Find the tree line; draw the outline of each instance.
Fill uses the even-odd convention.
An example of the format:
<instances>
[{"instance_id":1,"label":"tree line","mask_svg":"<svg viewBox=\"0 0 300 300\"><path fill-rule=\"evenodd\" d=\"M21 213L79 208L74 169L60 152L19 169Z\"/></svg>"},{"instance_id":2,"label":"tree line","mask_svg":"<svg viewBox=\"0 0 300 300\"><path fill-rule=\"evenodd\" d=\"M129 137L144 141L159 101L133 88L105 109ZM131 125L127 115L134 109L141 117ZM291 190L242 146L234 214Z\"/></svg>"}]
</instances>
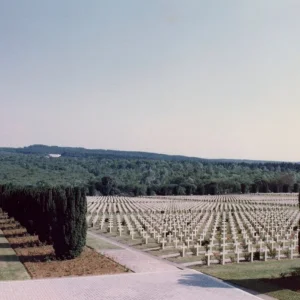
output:
<instances>
[{"instance_id":1,"label":"tree line","mask_svg":"<svg viewBox=\"0 0 300 300\"><path fill-rule=\"evenodd\" d=\"M282 184L275 182L277 183L270 183L263 181L250 184L241 183L239 187L235 183L231 186L227 184L225 187L220 184L213 182L206 184L194 185L196 184L179 184L153 185L149 186L143 185L118 185L113 177L105 176L99 181L89 181L87 188L87 192L89 196L102 195L106 196L113 195L133 196L176 195L213 195L231 193L240 193L244 194L249 193L299 193L299 183Z\"/></svg>"},{"instance_id":2,"label":"tree line","mask_svg":"<svg viewBox=\"0 0 300 300\"><path fill-rule=\"evenodd\" d=\"M281 192L298 192L300 180L300 164L296 163L274 162L206 160L171 156L166 159L164 155L159 155L130 152L130 155L120 151L104 153L91 150L91 153L84 149L51 147L52 152L67 151L61 153L72 153L72 155L64 155L58 158L52 158L46 155L48 148L36 146L23 149L0 148L0 184L12 183L16 185L48 187L61 185L84 186L88 194L139 196L144 195L169 195L214 194L270 192L276 193Z\"/></svg>"}]
</instances>

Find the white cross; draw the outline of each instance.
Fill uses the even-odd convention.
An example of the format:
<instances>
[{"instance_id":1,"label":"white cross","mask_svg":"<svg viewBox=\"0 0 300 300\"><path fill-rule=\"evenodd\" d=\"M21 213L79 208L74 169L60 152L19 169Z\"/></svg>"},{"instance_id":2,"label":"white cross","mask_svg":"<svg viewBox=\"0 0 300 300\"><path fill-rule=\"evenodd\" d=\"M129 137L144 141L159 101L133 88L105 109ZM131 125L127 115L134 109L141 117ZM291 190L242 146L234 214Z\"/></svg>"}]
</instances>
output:
<instances>
[{"instance_id":1,"label":"white cross","mask_svg":"<svg viewBox=\"0 0 300 300\"><path fill-rule=\"evenodd\" d=\"M262 244L263 244L265 243L261 240L259 241L260 249L260 253L262 250L261 251L262 248Z\"/></svg>"},{"instance_id":2,"label":"white cross","mask_svg":"<svg viewBox=\"0 0 300 300\"><path fill-rule=\"evenodd\" d=\"M121 225L118 229L121 237L122 233L124 230L122 226Z\"/></svg>"},{"instance_id":3,"label":"white cross","mask_svg":"<svg viewBox=\"0 0 300 300\"><path fill-rule=\"evenodd\" d=\"M165 239L166 237L166 233L169 231L166 230L161 231L163 232L164 236Z\"/></svg>"},{"instance_id":4,"label":"white cross","mask_svg":"<svg viewBox=\"0 0 300 300\"><path fill-rule=\"evenodd\" d=\"M275 241L273 240L270 241L271 245L271 248L273 251L274 247Z\"/></svg>"},{"instance_id":5,"label":"white cross","mask_svg":"<svg viewBox=\"0 0 300 300\"><path fill-rule=\"evenodd\" d=\"M240 253L241 253L239 248L238 247L236 251L237 257L237 263L241 262L240 261Z\"/></svg>"},{"instance_id":6,"label":"white cross","mask_svg":"<svg viewBox=\"0 0 300 300\"><path fill-rule=\"evenodd\" d=\"M196 256L199 256L199 248L201 247L200 244L196 244L195 246L194 244L194 248L196 248Z\"/></svg>"},{"instance_id":7,"label":"white cross","mask_svg":"<svg viewBox=\"0 0 300 300\"><path fill-rule=\"evenodd\" d=\"M166 241L164 238L161 240L162 248L163 250L165 247Z\"/></svg>"},{"instance_id":8,"label":"white cross","mask_svg":"<svg viewBox=\"0 0 300 300\"><path fill-rule=\"evenodd\" d=\"M251 262L253 262L254 250L252 245L251 244L250 254L250 258Z\"/></svg>"},{"instance_id":9,"label":"white cross","mask_svg":"<svg viewBox=\"0 0 300 300\"><path fill-rule=\"evenodd\" d=\"M204 240L201 235L200 238L197 240L200 244L201 245L203 240Z\"/></svg>"},{"instance_id":10,"label":"white cross","mask_svg":"<svg viewBox=\"0 0 300 300\"><path fill-rule=\"evenodd\" d=\"M175 243L175 247L177 250L177 247L179 240L177 238L172 241Z\"/></svg>"},{"instance_id":11,"label":"white cross","mask_svg":"<svg viewBox=\"0 0 300 300\"><path fill-rule=\"evenodd\" d=\"M293 250L294 252L294 247L292 246L289 247L290 253L290 258L293 259L293 254L294 256Z\"/></svg>"},{"instance_id":12,"label":"white cross","mask_svg":"<svg viewBox=\"0 0 300 300\"><path fill-rule=\"evenodd\" d=\"M277 255L277 259L280 260L281 254L281 248L279 245L277 249L276 249L278 253Z\"/></svg>"},{"instance_id":13,"label":"white cross","mask_svg":"<svg viewBox=\"0 0 300 300\"><path fill-rule=\"evenodd\" d=\"M135 232L134 231L130 231L130 234L133 241L134 239Z\"/></svg>"},{"instance_id":14,"label":"white cross","mask_svg":"<svg viewBox=\"0 0 300 300\"><path fill-rule=\"evenodd\" d=\"M183 236L184 236L182 232L179 234L180 239L181 243L182 241Z\"/></svg>"},{"instance_id":15,"label":"white cross","mask_svg":"<svg viewBox=\"0 0 300 300\"><path fill-rule=\"evenodd\" d=\"M234 244L235 248L236 253L238 251L238 247L240 244L240 243L236 241Z\"/></svg>"},{"instance_id":16,"label":"white cross","mask_svg":"<svg viewBox=\"0 0 300 300\"><path fill-rule=\"evenodd\" d=\"M147 234L146 234L144 238L145 238L145 244L148 244L148 240L150 236Z\"/></svg>"},{"instance_id":17,"label":"white cross","mask_svg":"<svg viewBox=\"0 0 300 300\"><path fill-rule=\"evenodd\" d=\"M187 242L187 246L189 249L190 245L190 242L193 241L189 238L188 237L185 241Z\"/></svg>"},{"instance_id":18,"label":"white cross","mask_svg":"<svg viewBox=\"0 0 300 300\"><path fill-rule=\"evenodd\" d=\"M227 253L226 249L225 251L224 249L223 247L223 251L219 253L222 255L222 265L225 265L225 256Z\"/></svg>"},{"instance_id":19,"label":"white cross","mask_svg":"<svg viewBox=\"0 0 300 300\"><path fill-rule=\"evenodd\" d=\"M298 239L296 235L295 235L293 240L294 244L295 249L296 248L298 241Z\"/></svg>"},{"instance_id":20,"label":"white cross","mask_svg":"<svg viewBox=\"0 0 300 300\"><path fill-rule=\"evenodd\" d=\"M157 243L160 243L161 234L157 234L156 236L157 240Z\"/></svg>"},{"instance_id":21,"label":"white cross","mask_svg":"<svg viewBox=\"0 0 300 300\"><path fill-rule=\"evenodd\" d=\"M182 257L185 257L185 251L187 247L186 247L184 243L181 247L182 249Z\"/></svg>"},{"instance_id":22,"label":"white cross","mask_svg":"<svg viewBox=\"0 0 300 300\"><path fill-rule=\"evenodd\" d=\"M264 249L264 261L267 261L268 255L268 249L266 246Z\"/></svg>"},{"instance_id":23,"label":"white cross","mask_svg":"<svg viewBox=\"0 0 300 300\"><path fill-rule=\"evenodd\" d=\"M209 251L204 255L207 256L207 266L210 266L210 257L214 254L210 251Z\"/></svg>"}]
</instances>

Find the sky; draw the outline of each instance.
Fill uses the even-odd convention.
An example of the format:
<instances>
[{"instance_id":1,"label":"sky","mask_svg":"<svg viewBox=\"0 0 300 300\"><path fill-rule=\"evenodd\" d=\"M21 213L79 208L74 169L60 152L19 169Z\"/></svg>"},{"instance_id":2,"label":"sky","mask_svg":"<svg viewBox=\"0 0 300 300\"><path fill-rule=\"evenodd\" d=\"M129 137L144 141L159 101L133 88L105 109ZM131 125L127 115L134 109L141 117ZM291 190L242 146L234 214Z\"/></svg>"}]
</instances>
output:
<instances>
[{"instance_id":1,"label":"sky","mask_svg":"<svg viewBox=\"0 0 300 300\"><path fill-rule=\"evenodd\" d=\"M38 0L2 0L0 4L0 147L20 147L37 144L83 147L87 148L144 151L212 158L229 158L300 161L300 0L153 0L149 1L133 0L42 1Z\"/></svg>"}]
</instances>

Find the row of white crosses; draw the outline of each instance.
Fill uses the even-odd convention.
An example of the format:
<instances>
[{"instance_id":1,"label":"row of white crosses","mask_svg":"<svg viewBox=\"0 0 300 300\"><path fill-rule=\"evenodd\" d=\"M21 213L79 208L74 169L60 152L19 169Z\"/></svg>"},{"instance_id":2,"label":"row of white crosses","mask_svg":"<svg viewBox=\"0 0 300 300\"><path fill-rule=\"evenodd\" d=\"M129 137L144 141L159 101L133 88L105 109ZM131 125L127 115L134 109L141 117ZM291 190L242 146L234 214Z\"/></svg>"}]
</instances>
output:
<instances>
[{"instance_id":1,"label":"row of white crosses","mask_svg":"<svg viewBox=\"0 0 300 300\"><path fill-rule=\"evenodd\" d=\"M270 206L268 211L268 202L263 205L263 199L240 199L236 195L199 198L170 199L164 198L157 199L153 198L135 198L101 197L90 199L88 203L88 210L87 221L100 229L110 233L115 232L121 237L129 234L132 239L141 238L147 245L149 240L160 245L162 249L168 248L181 249L183 257L188 249L194 248L196 256L206 253L209 262L217 246L223 264L231 253L232 247L238 263L242 252L249 252L253 262L253 254L257 247L267 260L268 243L272 249L277 249L279 260L282 252L289 249L291 259L297 246L297 237L299 230L294 232L293 228L298 225L299 214L291 205L286 208L282 205ZM204 240L210 240L207 251L201 245ZM243 244L243 249L239 248ZM227 228L227 219L229 223Z\"/></svg>"},{"instance_id":2,"label":"row of white crosses","mask_svg":"<svg viewBox=\"0 0 300 300\"><path fill-rule=\"evenodd\" d=\"M192 239L193 237L193 232L192 234ZM268 234L267 237L268 239ZM182 235L181 238L182 240ZM169 229L171 229L170 227ZM102 221L103 221L103 220L102 219ZM185 232L186 234L186 231Z\"/></svg>"},{"instance_id":3,"label":"row of white crosses","mask_svg":"<svg viewBox=\"0 0 300 300\"><path fill-rule=\"evenodd\" d=\"M197 198L193 198L180 200L180 198L172 198L168 200L164 199L165 200L154 198L134 198L134 201L132 198L120 197L88 197L88 208L89 214L97 214L106 212L109 213L128 213L132 212L136 213L141 211L144 212L147 210L157 212L160 210L165 209L171 211L182 211L190 209L194 210L198 208L201 209L201 204L199 207L199 203L216 203L217 210L226 210L232 203L241 204L245 207L256 205L256 207L268 210L267 205L272 205L274 210L283 205L287 205L292 206L297 205L297 198L295 197L291 200L281 200L278 205L272 204L273 199L268 201L256 200L255 201L254 196L244 195L240 196L197 196ZM252 197L249 201L248 197Z\"/></svg>"}]
</instances>

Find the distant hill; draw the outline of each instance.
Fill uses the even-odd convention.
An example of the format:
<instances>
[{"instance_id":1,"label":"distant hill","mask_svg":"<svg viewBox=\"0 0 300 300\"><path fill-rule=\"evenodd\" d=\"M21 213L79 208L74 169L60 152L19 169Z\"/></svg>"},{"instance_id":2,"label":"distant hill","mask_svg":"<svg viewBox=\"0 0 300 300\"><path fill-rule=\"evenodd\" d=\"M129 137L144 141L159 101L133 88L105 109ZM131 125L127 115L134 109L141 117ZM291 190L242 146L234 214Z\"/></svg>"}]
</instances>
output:
<instances>
[{"instance_id":1,"label":"distant hill","mask_svg":"<svg viewBox=\"0 0 300 300\"><path fill-rule=\"evenodd\" d=\"M300 164L284 162L273 162L254 160L224 159L208 159L178 155L170 155L147 152L94 149L40 145L32 145L24 148L0 148L0 184L10 184L40 186L69 185L74 186L84 186L91 196L95 194L132 196L153 195L230 194L235 193L258 192L263 193L272 192L276 193L299 192L300 184Z\"/></svg>"},{"instance_id":2,"label":"distant hill","mask_svg":"<svg viewBox=\"0 0 300 300\"><path fill-rule=\"evenodd\" d=\"M179 155L170 155L157 153L134 151L111 150L99 149L88 149L80 147L70 147L50 146L37 144L21 148L0 148L0 152L43 155L58 154L64 157L94 157L113 158L136 159L149 159L156 160L179 161L187 161L210 162L214 162L243 163L276 163L276 161L253 160L241 159L208 159L196 157L191 157Z\"/></svg>"}]
</instances>

